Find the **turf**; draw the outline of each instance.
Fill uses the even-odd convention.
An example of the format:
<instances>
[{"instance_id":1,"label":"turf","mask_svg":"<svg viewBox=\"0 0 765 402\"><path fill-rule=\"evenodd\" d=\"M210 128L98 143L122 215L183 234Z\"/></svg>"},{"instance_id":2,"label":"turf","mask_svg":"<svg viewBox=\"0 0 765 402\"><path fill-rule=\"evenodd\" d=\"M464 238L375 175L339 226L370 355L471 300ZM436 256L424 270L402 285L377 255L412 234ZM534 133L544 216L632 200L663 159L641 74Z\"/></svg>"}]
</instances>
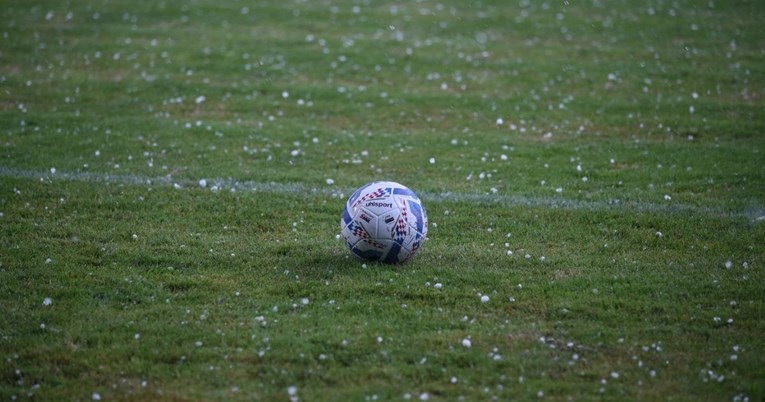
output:
<instances>
[{"instance_id":1,"label":"turf","mask_svg":"<svg viewBox=\"0 0 765 402\"><path fill-rule=\"evenodd\" d=\"M505 2L237 1L9 1L0 8L0 400L26 400L762 400L765 396L765 250L765 101L765 43L760 32L765 7L757 2ZM352 190L370 180L398 180L419 193L430 217L429 239L415 259L396 267L353 259L338 237L340 213Z\"/></svg>"}]
</instances>

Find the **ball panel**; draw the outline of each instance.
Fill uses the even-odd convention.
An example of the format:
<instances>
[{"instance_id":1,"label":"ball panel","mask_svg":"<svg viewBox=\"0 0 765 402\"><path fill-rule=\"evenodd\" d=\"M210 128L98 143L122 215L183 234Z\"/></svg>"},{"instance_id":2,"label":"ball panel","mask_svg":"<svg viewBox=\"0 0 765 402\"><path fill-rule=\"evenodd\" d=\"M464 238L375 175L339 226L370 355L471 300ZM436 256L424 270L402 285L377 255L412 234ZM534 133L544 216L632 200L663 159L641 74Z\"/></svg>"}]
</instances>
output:
<instances>
[{"instance_id":1,"label":"ball panel","mask_svg":"<svg viewBox=\"0 0 765 402\"><path fill-rule=\"evenodd\" d=\"M391 188L382 186L377 183L372 183L367 185L353 201L350 198L347 205L353 209L369 203L369 207L383 207L375 202L390 197L391 193Z\"/></svg>"},{"instance_id":2,"label":"ball panel","mask_svg":"<svg viewBox=\"0 0 765 402\"><path fill-rule=\"evenodd\" d=\"M351 246L351 251L357 256L363 259L378 261L383 260L386 256L390 248L390 240L369 238L364 238L359 240Z\"/></svg>"},{"instance_id":3,"label":"ball panel","mask_svg":"<svg viewBox=\"0 0 765 402\"><path fill-rule=\"evenodd\" d=\"M394 195L398 195L410 197L414 199L415 200L419 200L418 196L411 190L407 188L400 185L397 185L400 187L396 187L392 190Z\"/></svg>"},{"instance_id":4,"label":"ball panel","mask_svg":"<svg viewBox=\"0 0 765 402\"><path fill-rule=\"evenodd\" d=\"M351 214L349 212L348 208L343 208L343 210L341 222L341 228L350 223L352 220Z\"/></svg>"},{"instance_id":5,"label":"ball panel","mask_svg":"<svg viewBox=\"0 0 765 402\"><path fill-rule=\"evenodd\" d=\"M386 255L383 261L384 262L392 264L396 264L405 261L400 256L402 249L401 245L398 241L391 242L391 246Z\"/></svg>"},{"instance_id":6,"label":"ball panel","mask_svg":"<svg viewBox=\"0 0 765 402\"><path fill-rule=\"evenodd\" d=\"M419 202L410 201L408 202L413 218L414 216L413 222L415 226L416 231L421 234L425 235L427 229L425 219L425 213L424 209Z\"/></svg>"}]
</instances>

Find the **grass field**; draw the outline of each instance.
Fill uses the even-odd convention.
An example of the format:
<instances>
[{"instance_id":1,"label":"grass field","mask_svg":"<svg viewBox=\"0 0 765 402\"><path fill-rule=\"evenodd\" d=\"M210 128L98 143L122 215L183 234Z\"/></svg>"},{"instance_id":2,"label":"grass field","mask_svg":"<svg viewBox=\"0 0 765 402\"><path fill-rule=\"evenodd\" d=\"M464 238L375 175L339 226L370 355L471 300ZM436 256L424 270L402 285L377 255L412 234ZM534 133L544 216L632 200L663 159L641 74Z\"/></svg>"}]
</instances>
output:
<instances>
[{"instance_id":1,"label":"grass field","mask_svg":"<svg viewBox=\"0 0 765 402\"><path fill-rule=\"evenodd\" d=\"M0 400L329 400L574 400L761 401L765 396L765 73L764 3L756 1L657 1L573 2L424 0L389 2L363 0L213 1L6 0L0 8ZM429 239L415 259L396 267L353 259L338 236L341 209L352 190L370 180L397 180L419 193L430 217Z\"/></svg>"}]
</instances>

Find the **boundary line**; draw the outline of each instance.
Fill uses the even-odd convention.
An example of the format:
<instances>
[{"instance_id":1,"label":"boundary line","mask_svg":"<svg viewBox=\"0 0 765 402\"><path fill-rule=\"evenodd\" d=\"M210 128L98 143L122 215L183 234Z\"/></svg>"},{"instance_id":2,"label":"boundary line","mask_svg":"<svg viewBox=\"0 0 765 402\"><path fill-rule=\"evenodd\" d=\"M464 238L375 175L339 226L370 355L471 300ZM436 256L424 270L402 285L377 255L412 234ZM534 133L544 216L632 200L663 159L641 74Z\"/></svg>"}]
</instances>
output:
<instances>
[{"instance_id":1,"label":"boundary line","mask_svg":"<svg viewBox=\"0 0 765 402\"><path fill-rule=\"evenodd\" d=\"M150 177L134 175L85 172L44 172L0 166L0 177L5 177L35 180L64 181L133 185L155 185L173 187L180 189L189 188L205 188L211 191L252 192L278 193L295 195L304 194L317 194L339 198L343 198L352 193L353 189L330 186L323 188L314 187L301 183L260 182L248 180L242 181L230 179L215 178L205 179L206 185L202 186L200 182L189 179L175 179L171 175ZM616 199L587 201L553 197L532 197L497 194L484 194L444 192L440 193L428 192L417 192L422 199L431 202L469 202L515 206L541 207L554 209L583 210L595 211L624 209L639 212L657 214L683 214L730 218L742 218L757 222L765 222L765 207L746 211L732 211L716 208L687 205L669 202L665 204L637 201L623 201Z\"/></svg>"}]
</instances>

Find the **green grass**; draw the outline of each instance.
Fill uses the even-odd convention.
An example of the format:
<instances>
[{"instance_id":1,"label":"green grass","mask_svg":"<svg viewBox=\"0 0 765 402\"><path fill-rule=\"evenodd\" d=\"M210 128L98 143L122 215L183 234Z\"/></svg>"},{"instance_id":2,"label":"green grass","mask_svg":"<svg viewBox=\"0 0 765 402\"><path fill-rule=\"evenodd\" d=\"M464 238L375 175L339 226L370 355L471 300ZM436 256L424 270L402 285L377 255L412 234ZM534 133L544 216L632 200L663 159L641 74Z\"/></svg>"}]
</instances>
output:
<instances>
[{"instance_id":1,"label":"green grass","mask_svg":"<svg viewBox=\"0 0 765 402\"><path fill-rule=\"evenodd\" d=\"M293 389L300 400L762 400L765 396L765 250L765 101L765 43L760 32L765 8L759 2L505 2L456 2L264 1L251 3L210 1L74 1L5 1L0 12L0 400L289 400ZM356 261L336 237L343 203L354 188L379 178L400 181L420 194L430 217L429 239L417 257L400 267Z\"/></svg>"}]
</instances>

